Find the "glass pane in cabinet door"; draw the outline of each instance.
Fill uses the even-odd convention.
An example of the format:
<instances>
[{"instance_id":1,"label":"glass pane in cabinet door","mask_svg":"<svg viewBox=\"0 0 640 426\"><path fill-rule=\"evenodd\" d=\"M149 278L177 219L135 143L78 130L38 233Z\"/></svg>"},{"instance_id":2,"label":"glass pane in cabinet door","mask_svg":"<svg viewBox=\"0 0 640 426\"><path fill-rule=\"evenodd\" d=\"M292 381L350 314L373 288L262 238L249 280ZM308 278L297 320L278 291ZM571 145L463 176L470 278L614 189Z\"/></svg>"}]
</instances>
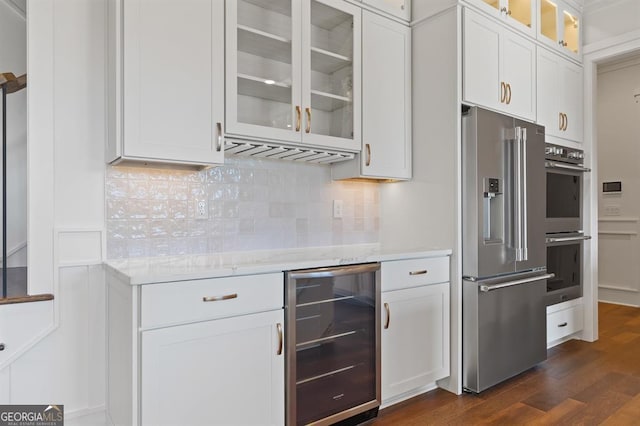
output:
<instances>
[{"instance_id":1,"label":"glass pane in cabinet door","mask_svg":"<svg viewBox=\"0 0 640 426\"><path fill-rule=\"evenodd\" d=\"M557 6L554 2L547 0L541 0L540 7L540 33L553 41L558 41L557 28Z\"/></svg>"},{"instance_id":2,"label":"glass pane in cabinet door","mask_svg":"<svg viewBox=\"0 0 640 426\"><path fill-rule=\"evenodd\" d=\"M353 138L353 52L354 48L353 25L353 16L318 2L311 1L311 71L310 76L311 98L311 110L305 111L306 116L306 132L311 133L346 138Z\"/></svg>"},{"instance_id":3,"label":"glass pane in cabinet door","mask_svg":"<svg viewBox=\"0 0 640 426\"><path fill-rule=\"evenodd\" d=\"M486 3L497 10L499 10L500 9L499 0L482 0Z\"/></svg>"},{"instance_id":4,"label":"glass pane in cabinet door","mask_svg":"<svg viewBox=\"0 0 640 426\"><path fill-rule=\"evenodd\" d=\"M571 51L577 54L578 53L579 39L579 20L574 16L568 12L564 10L564 46Z\"/></svg>"},{"instance_id":5,"label":"glass pane in cabinet door","mask_svg":"<svg viewBox=\"0 0 640 426\"><path fill-rule=\"evenodd\" d=\"M526 26L531 28L532 17L531 14L531 0L509 0L509 12L511 17Z\"/></svg>"},{"instance_id":6,"label":"glass pane in cabinet door","mask_svg":"<svg viewBox=\"0 0 640 426\"><path fill-rule=\"evenodd\" d=\"M238 41L237 64L237 85L238 89L237 116L239 122L277 128L290 129L293 123L292 98L292 21L290 0L237 0L238 20L237 33Z\"/></svg>"}]
</instances>

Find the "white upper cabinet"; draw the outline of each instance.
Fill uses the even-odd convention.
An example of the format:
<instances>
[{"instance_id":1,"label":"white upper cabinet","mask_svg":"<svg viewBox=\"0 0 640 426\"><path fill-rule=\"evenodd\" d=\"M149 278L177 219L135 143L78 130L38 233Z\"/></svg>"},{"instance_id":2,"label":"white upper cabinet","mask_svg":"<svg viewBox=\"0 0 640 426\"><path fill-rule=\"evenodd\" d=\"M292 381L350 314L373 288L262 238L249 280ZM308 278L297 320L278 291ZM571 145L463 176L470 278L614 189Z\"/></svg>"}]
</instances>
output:
<instances>
[{"instance_id":1,"label":"white upper cabinet","mask_svg":"<svg viewBox=\"0 0 640 426\"><path fill-rule=\"evenodd\" d=\"M536 0L467 0L474 5L518 30L523 32L535 38L536 24Z\"/></svg>"},{"instance_id":2,"label":"white upper cabinet","mask_svg":"<svg viewBox=\"0 0 640 426\"><path fill-rule=\"evenodd\" d=\"M535 44L492 20L466 8L464 12L463 63L463 99L467 102L500 111L530 120L535 120L536 113L535 102L535 54Z\"/></svg>"},{"instance_id":3,"label":"white upper cabinet","mask_svg":"<svg viewBox=\"0 0 640 426\"><path fill-rule=\"evenodd\" d=\"M360 150L360 69L360 8L337 0L306 0L302 1L280 0L233 0L226 3L226 102L227 134L233 137L286 141L300 144L356 151Z\"/></svg>"},{"instance_id":4,"label":"white upper cabinet","mask_svg":"<svg viewBox=\"0 0 640 426\"><path fill-rule=\"evenodd\" d=\"M538 21L538 40L548 45L571 58L580 61L582 56L581 45L581 16L578 11L571 7L562 0L539 0Z\"/></svg>"},{"instance_id":5,"label":"white upper cabinet","mask_svg":"<svg viewBox=\"0 0 640 426\"><path fill-rule=\"evenodd\" d=\"M383 179L409 179L411 175L411 31L408 26L368 11L363 11L362 28L362 131L363 153L354 160L332 165L332 175L334 179L354 178L361 177Z\"/></svg>"},{"instance_id":6,"label":"white upper cabinet","mask_svg":"<svg viewBox=\"0 0 640 426\"><path fill-rule=\"evenodd\" d=\"M107 149L107 162L127 160L204 165L221 164L224 158L222 142L224 107L224 5L218 0L170 0L159 2L139 0L109 2L109 139Z\"/></svg>"},{"instance_id":7,"label":"white upper cabinet","mask_svg":"<svg viewBox=\"0 0 640 426\"><path fill-rule=\"evenodd\" d=\"M577 142L582 142L583 138L583 71L582 67L544 48L539 47L537 54L537 123L544 125L547 137L557 137Z\"/></svg>"},{"instance_id":8,"label":"white upper cabinet","mask_svg":"<svg viewBox=\"0 0 640 426\"><path fill-rule=\"evenodd\" d=\"M410 21L411 17L411 0L362 0L362 3L369 5L394 16L407 21Z\"/></svg>"}]
</instances>

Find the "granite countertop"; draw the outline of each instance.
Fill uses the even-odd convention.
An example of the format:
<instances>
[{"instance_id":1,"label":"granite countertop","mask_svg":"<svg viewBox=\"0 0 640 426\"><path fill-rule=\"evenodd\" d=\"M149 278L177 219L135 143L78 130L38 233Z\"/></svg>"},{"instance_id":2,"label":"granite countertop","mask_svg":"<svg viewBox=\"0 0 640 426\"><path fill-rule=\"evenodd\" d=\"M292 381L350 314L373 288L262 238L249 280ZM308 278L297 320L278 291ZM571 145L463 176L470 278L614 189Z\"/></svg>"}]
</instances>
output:
<instances>
[{"instance_id":1,"label":"granite countertop","mask_svg":"<svg viewBox=\"0 0 640 426\"><path fill-rule=\"evenodd\" d=\"M108 271L130 285L136 285L166 282L269 273L300 269L314 268L372 262L376 262L451 255L451 249L426 248L406 249L385 249L376 243L367 245L335 246L303 249L273 250L197 255L171 256L148 258L136 258L106 261L105 265Z\"/></svg>"}]
</instances>

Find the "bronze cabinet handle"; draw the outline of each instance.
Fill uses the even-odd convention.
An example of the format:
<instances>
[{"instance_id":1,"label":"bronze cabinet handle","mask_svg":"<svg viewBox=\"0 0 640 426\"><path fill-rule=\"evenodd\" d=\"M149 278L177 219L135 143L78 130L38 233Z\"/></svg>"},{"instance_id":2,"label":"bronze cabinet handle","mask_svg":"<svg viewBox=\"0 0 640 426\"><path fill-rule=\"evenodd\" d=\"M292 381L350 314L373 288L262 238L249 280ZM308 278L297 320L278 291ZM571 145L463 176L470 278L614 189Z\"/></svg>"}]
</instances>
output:
<instances>
[{"instance_id":1,"label":"bronze cabinet handle","mask_svg":"<svg viewBox=\"0 0 640 426\"><path fill-rule=\"evenodd\" d=\"M506 96L506 86L504 82L501 82L501 97L500 102L503 103L505 102Z\"/></svg>"},{"instance_id":2,"label":"bronze cabinet handle","mask_svg":"<svg viewBox=\"0 0 640 426\"><path fill-rule=\"evenodd\" d=\"M559 112L559 130L562 131L563 129L563 123L564 119L563 114L562 112Z\"/></svg>"},{"instance_id":3,"label":"bronze cabinet handle","mask_svg":"<svg viewBox=\"0 0 640 426\"><path fill-rule=\"evenodd\" d=\"M277 355L281 355L283 350L283 338L282 325L279 323L276 324L276 325L278 336L278 346Z\"/></svg>"},{"instance_id":4,"label":"bronze cabinet handle","mask_svg":"<svg viewBox=\"0 0 640 426\"><path fill-rule=\"evenodd\" d=\"M510 104L512 95L510 83L509 85L507 82L506 86L508 94L506 98L506 103L509 104Z\"/></svg>"},{"instance_id":5,"label":"bronze cabinet handle","mask_svg":"<svg viewBox=\"0 0 640 426\"><path fill-rule=\"evenodd\" d=\"M365 164L366 166L370 166L371 162L371 148L369 143L365 144L366 152L367 152Z\"/></svg>"},{"instance_id":6,"label":"bronze cabinet handle","mask_svg":"<svg viewBox=\"0 0 640 426\"><path fill-rule=\"evenodd\" d=\"M221 122L217 122L216 124L217 138L217 142L216 151L219 152L221 151L222 147L222 138L223 140L222 131L222 124Z\"/></svg>"},{"instance_id":7,"label":"bronze cabinet handle","mask_svg":"<svg viewBox=\"0 0 640 426\"><path fill-rule=\"evenodd\" d=\"M411 271L410 270L409 275L413 276L418 275L420 275L427 274L428 270L424 269L425 270Z\"/></svg>"},{"instance_id":8,"label":"bronze cabinet handle","mask_svg":"<svg viewBox=\"0 0 640 426\"><path fill-rule=\"evenodd\" d=\"M310 133L311 127L311 108L309 107L305 108L305 109L307 116L307 123L305 131L306 133Z\"/></svg>"},{"instance_id":9,"label":"bronze cabinet handle","mask_svg":"<svg viewBox=\"0 0 640 426\"><path fill-rule=\"evenodd\" d=\"M230 294L219 296L206 296L202 298L203 303L204 302L213 302L234 299L238 298L238 294L236 293L232 293L234 294Z\"/></svg>"},{"instance_id":10,"label":"bronze cabinet handle","mask_svg":"<svg viewBox=\"0 0 640 426\"><path fill-rule=\"evenodd\" d=\"M298 105L297 104L295 108L296 110L296 123L295 130L296 132L300 131L301 125L301 107Z\"/></svg>"},{"instance_id":11,"label":"bronze cabinet handle","mask_svg":"<svg viewBox=\"0 0 640 426\"><path fill-rule=\"evenodd\" d=\"M565 120L564 129L562 130L566 131L568 127L568 117L566 113L564 115L564 122Z\"/></svg>"},{"instance_id":12,"label":"bronze cabinet handle","mask_svg":"<svg viewBox=\"0 0 640 426\"><path fill-rule=\"evenodd\" d=\"M384 303L384 307L386 312L386 323L385 321L384 329L388 329L390 324L390 310L389 305L388 303Z\"/></svg>"}]
</instances>

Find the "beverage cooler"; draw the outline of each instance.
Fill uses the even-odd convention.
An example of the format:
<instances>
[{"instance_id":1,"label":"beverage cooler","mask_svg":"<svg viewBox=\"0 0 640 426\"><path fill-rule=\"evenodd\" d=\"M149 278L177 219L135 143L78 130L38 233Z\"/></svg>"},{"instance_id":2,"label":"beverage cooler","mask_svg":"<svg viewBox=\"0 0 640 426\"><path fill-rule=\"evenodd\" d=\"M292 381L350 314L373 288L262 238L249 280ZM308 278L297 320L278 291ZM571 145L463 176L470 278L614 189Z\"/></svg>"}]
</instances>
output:
<instances>
[{"instance_id":1,"label":"beverage cooler","mask_svg":"<svg viewBox=\"0 0 640 426\"><path fill-rule=\"evenodd\" d=\"M380 402L380 265L376 263L293 271L286 272L286 326L288 331L286 345L286 373L287 425L325 425L356 416L363 420L376 416Z\"/></svg>"}]
</instances>

